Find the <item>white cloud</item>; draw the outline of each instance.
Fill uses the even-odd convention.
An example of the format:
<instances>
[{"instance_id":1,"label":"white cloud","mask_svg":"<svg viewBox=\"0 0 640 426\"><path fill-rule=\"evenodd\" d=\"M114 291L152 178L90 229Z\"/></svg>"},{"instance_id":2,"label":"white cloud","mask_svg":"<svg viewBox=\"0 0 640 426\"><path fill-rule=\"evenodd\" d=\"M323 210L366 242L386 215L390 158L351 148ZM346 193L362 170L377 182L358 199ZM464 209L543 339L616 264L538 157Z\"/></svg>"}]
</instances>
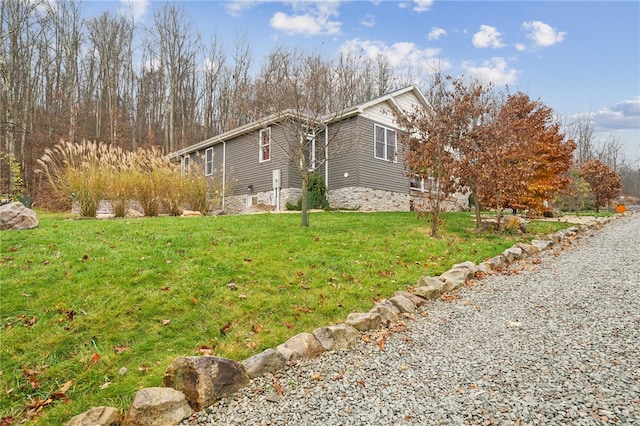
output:
<instances>
[{"instance_id":1,"label":"white cloud","mask_svg":"<svg viewBox=\"0 0 640 426\"><path fill-rule=\"evenodd\" d=\"M428 11L431 7L433 3L433 0L415 0L414 2L415 4L413 8L414 11L419 12L423 12Z\"/></svg>"},{"instance_id":2,"label":"white cloud","mask_svg":"<svg viewBox=\"0 0 640 426\"><path fill-rule=\"evenodd\" d=\"M146 13L148 9L151 4L151 0L120 0L120 5L117 9L120 14L124 16L131 17L134 22L143 22Z\"/></svg>"},{"instance_id":3,"label":"white cloud","mask_svg":"<svg viewBox=\"0 0 640 426\"><path fill-rule=\"evenodd\" d=\"M340 50L344 53L362 53L368 58L375 61L379 54L387 57L391 66L400 72L410 70L414 73L421 74L425 73L429 74L437 70L445 70L450 68L451 64L446 60L439 57L441 49L428 48L422 49L413 42L400 42L389 45L382 41L354 39L343 44Z\"/></svg>"},{"instance_id":4,"label":"white cloud","mask_svg":"<svg viewBox=\"0 0 640 426\"><path fill-rule=\"evenodd\" d=\"M527 46L521 43L517 43L515 46L516 50L519 51L525 51Z\"/></svg>"},{"instance_id":5,"label":"white cloud","mask_svg":"<svg viewBox=\"0 0 640 426\"><path fill-rule=\"evenodd\" d=\"M594 124L599 128L606 129L640 129L640 95L635 98L636 99L623 101L610 108L605 108L598 111L593 115Z\"/></svg>"},{"instance_id":6,"label":"white cloud","mask_svg":"<svg viewBox=\"0 0 640 426\"><path fill-rule=\"evenodd\" d=\"M236 17L241 16L244 11L254 7L260 3L259 1L245 0L230 0L225 2L225 8L228 14Z\"/></svg>"},{"instance_id":7,"label":"white cloud","mask_svg":"<svg viewBox=\"0 0 640 426\"><path fill-rule=\"evenodd\" d=\"M483 82L492 82L495 86L499 86L513 84L517 81L517 77L520 72L514 68L509 68L505 59L501 57L495 57L490 60L484 61L479 65L469 61L463 63L462 66L466 71L466 75L470 77L475 78Z\"/></svg>"},{"instance_id":8,"label":"white cloud","mask_svg":"<svg viewBox=\"0 0 640 426\"><path fill-rule=\"evenodd\" d=\"M436 27L432 27L432 28L428 35L428 40L437 40L442 36L447 35L447 31L442 28Z\"/></svg>"},{"instance_id":9,"label":"white cloud","mask_svg":"<svg viewBox=\"0 0 640 426\"><path fill-rule=\"evenodd\" d=\"M372 14L368 14L359 22L364 26L369 27L373 27L375 24L375 18Z\"/></svg>"},{"instance_id":10,"label":"white cloud","mask_svg":"<svg viewBox=\"0 0 640 426\"><path fill-rule=\"evenodd\" d=\"M564 39L566 32L558 32L556 29L545 23L540 21L531 21L522 23L522 27L527 33L527 37L532 40L537 47L548 47L560 42Z\"/></svg>"},{"instance_id":11,"label":"white cloud","mask_svg":"<svg viewBox=\"0 0 640 426\"><path fill-rule=\"evenodd\" d=\"M486 25L481 25L480 30L473 35L472 41L474 46L478 48L499 48L504 46L501 40L501 33L494 27Z\"/></svg>"},{"instance_id":12,"label":"white cloud","mask_svg":"<svg viewBox=\"0 0 640 426\"><path fill-rule=\"evenodd\" d=\"M336 21L328 21L319 19L318 17L307 14L301 15L288 15L282 12L277 12L270 20L271 26L275 29L283 32L288 35L293 35L300 34L310 36L317 35L340 34L341 23Z\"/></svg>"},{"instance_id":13,"label":"white cloud","mask_svg":"<svg viewBox=\"0 0 640 426\"><path fill-rule=\"evenodd\" d=\"M305 35L307 36L340 34L342 23L330 18L338 16L338 12L339 2L331 1L306 1L304 2L292 2L294 14L290 15L283 12L278 12L273 15L270 21L270 25L275 29L283 32L288 35Z\"/></svg>"}]
</instances>

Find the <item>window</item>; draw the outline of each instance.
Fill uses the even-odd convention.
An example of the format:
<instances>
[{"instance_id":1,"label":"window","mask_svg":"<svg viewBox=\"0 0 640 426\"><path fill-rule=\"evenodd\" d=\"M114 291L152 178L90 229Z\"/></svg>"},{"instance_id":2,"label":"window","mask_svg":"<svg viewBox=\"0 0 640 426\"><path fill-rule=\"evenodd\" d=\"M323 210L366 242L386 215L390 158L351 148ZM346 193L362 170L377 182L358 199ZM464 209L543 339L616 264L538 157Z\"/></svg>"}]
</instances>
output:
<instances>
[{"instance_id":1,"label":"window","mask_svg":"<svg viewBox=\"0 0 640 426\"><path fill-rule=\"evenodd\" d=\"M270 137L271 129L270 127L265 129L260 130L259 135L259 161L261 162L270 161L270 143L271 135Z\"/></svg>"},{"instance_id":2,"label":"window","mask_svg":"<svg viewBox=\"0 0 640 426\"><path fill-rule=\"evenodd\" d=\"M214 158L213 148L208 148L205 152L205 176L209 176L213 174L213 156Z\"/></svg>"},{"instance_id":3,"label":"window","mask_svg":"<svg viewBox=\"0 0 640 426\"><path fill-rule=\"evenodd\" d=\"M182 157L181 162L181 171L183 175L188 174L189 174L190 170L190 159L191 161L190 155L186 155Z\"/></svg>"},{"instance_id":4,"label":"window","mask_svg":"<svg viewBox=\"0 0 640 426\"><path fill-rule=\"evenodd\" d=\"M375 152L374 154L375 158L385 160L392 162L397 162L397 150L396 131L376 124L374 126L374 138Z\"/></svg>"},{"instance_id":5,"label":"window","mask_svg":"<svg viewBox=\"0 0 640 426\"><path fill-rule=\"evenodd\" d=\"M305 150L304 154L305 158L305 163L309 171L315 170L316 166L316 141L315 134L312 132L307 134L306 139Z\"/></svg>"},{"instance_id":6,"label":"window","mask_svg":"<svg viewBox=\"0 0 640 426\"><path fill-rule=\"evenodd\" d=\"M410 182L410 188L418 190L422 192L426 192L437 193L439 189L439 186L434 177L430 176L426 178L420 178L420 176L416 174L413 177Z\"/></svg>"}]
</instances>

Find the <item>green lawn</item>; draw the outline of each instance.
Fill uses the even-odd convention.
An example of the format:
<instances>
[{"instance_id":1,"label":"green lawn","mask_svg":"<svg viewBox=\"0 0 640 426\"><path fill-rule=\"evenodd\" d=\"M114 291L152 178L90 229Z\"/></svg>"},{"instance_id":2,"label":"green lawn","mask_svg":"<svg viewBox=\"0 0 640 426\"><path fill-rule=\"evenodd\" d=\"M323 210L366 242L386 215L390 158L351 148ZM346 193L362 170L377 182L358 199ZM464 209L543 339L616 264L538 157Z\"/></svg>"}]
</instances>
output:
<instances>
[{"instance_id":1,"label":"green lawn","mask_svg":"<svg viewBox=\"0 0 640 426\"><path fill-rule=\"evenodd\" d=\"M532 222L527 236L475 234L470 213L446 214L441 239L430 239L428 228L411 213L313 213L310 228L300 228L300 214L276 214L183 218L165 217L136 219L78 220L64 215L39 212L40 227L26 231L5 231L0 234L0 312L1 316L0 417L27 418L30 407L41 407L41 413L31 421L35 424L65 424L69 418L94 406L105 405L126 409L137 389L161 385L164 371L176 356L208 353L240 361L267 348L274 347L297 333L311 331L317 327L343 321L350 312L367 312L377 300L392 296L394 291L412 287L421 275L438 275L455 263L470 260L479 263L519 241L530 240L568 225L554 222ZM117 374L124 366L126 374Z\"/></svg>"}]
</instances>

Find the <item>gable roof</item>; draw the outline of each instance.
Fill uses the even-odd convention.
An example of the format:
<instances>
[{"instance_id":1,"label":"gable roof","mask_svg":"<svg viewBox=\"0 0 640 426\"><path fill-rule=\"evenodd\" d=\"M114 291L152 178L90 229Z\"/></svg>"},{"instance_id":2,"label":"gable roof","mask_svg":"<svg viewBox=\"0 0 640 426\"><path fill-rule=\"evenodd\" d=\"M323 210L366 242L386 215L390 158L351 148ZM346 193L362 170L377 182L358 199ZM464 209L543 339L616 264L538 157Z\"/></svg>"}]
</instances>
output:
<instances>
[{"instance_id":1,"label":"gable roof","mask_svg":"<svg viewBox=\"0 0 640 426\"><path fill-rule=\"evenodd\" d=\"M401 113L402 109L395 99L407 93L413 93L423 106L428 106L428 102L420 90L414 85L412 85L345 109L337 112L327 114L319 119L313 115L303 113L290 109L281 112L275 113L204 140L168 154L168 158L172 159L207 148L257 130L262 129L287 119L297 119L304 118L313 121L317 121L326 125L331 123L337 121L357 115L363 114L366 109L382 103L388 103L394 111Z\"/></svg>"},{"instance_id":2,"label":"gable roof","mask_svg":"<svg viewBox=\"0 0 640 426\"><path fill-rule=\"evenodd\" d=\"M348 108L338 113L325 115L326 122L337 121L354 115L361 114L367 109L378 104L387 103L398 113L402 112L402 109L395 99L407 93L413 93L423 106L428 106L428 102L417 86L412 85L383 95L373 99Z\"/></svg>"}]
</instances>

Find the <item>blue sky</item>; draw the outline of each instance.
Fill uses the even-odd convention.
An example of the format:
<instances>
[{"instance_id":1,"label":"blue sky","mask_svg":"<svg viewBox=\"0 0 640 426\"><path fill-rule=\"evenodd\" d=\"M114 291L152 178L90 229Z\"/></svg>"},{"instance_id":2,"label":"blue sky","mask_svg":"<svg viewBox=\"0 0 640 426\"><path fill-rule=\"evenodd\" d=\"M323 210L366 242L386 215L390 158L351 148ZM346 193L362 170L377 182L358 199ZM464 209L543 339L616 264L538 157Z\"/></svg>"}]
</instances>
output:
<instances>
[{"instance_id":1,"label":"blue sky","mask_svg":"<svg viewBox=\"0 0 640 426\"><path fill-rule=\"evenodd\" d=\"M276 45L298 47L333 58L346 49L362 50L367 55L386 54L400 70L410 68L415 74L437 66L448 74L473 76L500 86L508 84L511 92L521 91L553 108L558 115L569 120L581 114L590 114L601 141L613 137L624 146L625 157L640 165L640 1L455 1L451 0L387 1L381 0L363 1L174 1L185 9L186 14L205 41L214 35L228 48L232 48L238 37L247 37L257 64ZM128 8L141 27L153 24L153 8L163 5L161 1L135 0L87 1L83 8L89 18L107 10L114 13Z\"/></svg>"}]
</instances>

